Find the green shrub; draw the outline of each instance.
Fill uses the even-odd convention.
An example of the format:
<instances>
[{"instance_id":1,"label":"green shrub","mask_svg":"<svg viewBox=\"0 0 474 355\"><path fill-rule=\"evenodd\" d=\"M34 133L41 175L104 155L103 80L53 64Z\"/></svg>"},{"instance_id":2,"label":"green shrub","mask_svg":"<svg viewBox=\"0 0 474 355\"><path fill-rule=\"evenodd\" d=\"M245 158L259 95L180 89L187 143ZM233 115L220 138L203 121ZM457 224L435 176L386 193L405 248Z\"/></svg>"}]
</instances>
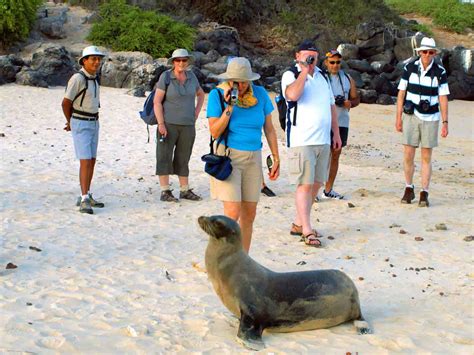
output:
<instances>
[{"instance_id":1,"label":"green shrub","mask_svg":"<svg viewBox=\"0 0 474 355\"><path fill-rule=\"evenodd\" d=\"M115 51L140 51L145 52L155 57L168 57L175 48L184 48L191 50L193 46L195 37L195 30L187 25L183 23L178 22L167 16L150 11L142 11L138 7L127 5L124 0L112 0L99 6L99 22L94 24L87 39L97 45L102 45L110 47Z\"/></svg>"},{"instance_id":2,"label":"green shrub","mask_svg":"<svg viewBox=\"0 0 474 355\"><path fill-rule=\"evenodd\" d=\"M462 3L457 0L419 0L415 1L397 0L385 0L386 3L402 14L409 13L415 13L432 18L434 24L459 33L465 32L467 28L474 29L474 4L466 3Z\"/></svg>"},{"instance_id":3,"label":"green shrub","mask_svg":"<svg viewBox=\"0 0 474 355\"><path fill-rule=\"evenodd\" d=\"M5 48L17 42L26 38L35 22L37 9L42 4L43 0L0 0L0 46Z\"/></svg>"}]
</instances>

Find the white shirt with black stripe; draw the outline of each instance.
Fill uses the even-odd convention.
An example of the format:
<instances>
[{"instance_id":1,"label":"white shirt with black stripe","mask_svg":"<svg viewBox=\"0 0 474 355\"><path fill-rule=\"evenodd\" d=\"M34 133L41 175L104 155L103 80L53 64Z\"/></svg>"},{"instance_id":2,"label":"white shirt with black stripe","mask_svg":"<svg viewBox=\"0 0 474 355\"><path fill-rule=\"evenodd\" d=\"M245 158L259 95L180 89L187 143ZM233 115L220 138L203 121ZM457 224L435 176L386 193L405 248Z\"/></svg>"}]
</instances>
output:
<instances>
[{"instance_id":1,"label":"white shirt with black stripe","mask_svg":"<svg viewBox=\"0 0 474 355\"><path fill-rule=\"evenodd\" d=\"M448 87L446 70L432 60L425 71L418 58L413 64L418 68L417 72L413 72L409 73L407 69L408 64L405 65L403 74L398 86L398 90L407 90L406 96L405 100L413 102L417 106L421 100L427 100L430 102L430 106L439 105L439 96L449 95L450 92ZM426 121L436 121L440 120L440 112L438 112L431 114L420 113L415 107L414 114L420 119ZM431 70L434 64L436 66L441 70L441 74L439 82L437 75L431 75L430 69ZM438 88L438 95L429 95L429 91L433 88ZM407 89L409 84L414 84L417 88L413 91Z\"/></svg>"}]
</instances>

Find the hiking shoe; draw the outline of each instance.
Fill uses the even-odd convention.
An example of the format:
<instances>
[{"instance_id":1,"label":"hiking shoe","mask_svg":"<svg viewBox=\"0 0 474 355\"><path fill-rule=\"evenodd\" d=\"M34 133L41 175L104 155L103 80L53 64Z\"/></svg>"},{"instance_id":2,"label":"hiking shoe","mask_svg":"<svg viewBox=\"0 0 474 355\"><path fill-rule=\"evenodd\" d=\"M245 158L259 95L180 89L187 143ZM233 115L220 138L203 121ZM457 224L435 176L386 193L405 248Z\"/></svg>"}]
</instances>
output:
<instances>
[{"instance_id":1,"label":"hiking shoe","mask_svg":"<svg viewBox=\"0 0 474 355\"><path fill-rule=\"evenodd\" d=\"M428 192L426 191L421 191L420 194L419 203L419 207L429 207Z\"/></svg>"},{"instance_id":2,"label":"hiking shoe","mask_svg":"<svg viewBox=\"0 0 474 355\"><path fill-rule=\"evenodd\" d=\"M270 197L275 197L276 195L268 186L264 186L261 190L261 194L262 193L267 196Z\"/></svg>"},{"instance_id":3,"label":"hiking shoe","mask_svg":"<svg viewBox=\"0 0 474 355\"><path fill-rule=\"evenodd\" d=\"M84 200L80 202L80 206L79 211L81 213L93 214L93 211L91 207L91 203L89 198L85 198Z\"/></svg>"},{"instance_id":4,"label":"hiking shoe","mask_svg":"<svg viewBox=\"0 0 474 355\"><path fill-rule=\"evenodd\" d=\"M92 196L92 194L89 194L89 198L91 207L101 208L105 207L105 204L101 202L95 200ZM80 206L81 200L82 200L81 196L79 196L76 201L76 206Z\"/></svg>"},{"instance_id":5,"label":"hiking shoe","mask_svg":"<svg viewBox=\"0 0 474 355\"><path fill-rule=\"evenodd\" d=\"M405 190L404 194L401 200L401 203L406 204L411 204L411 203L415 198L414 188L410 187L406 187Z\"/></svg>"},{"instance_id":6,"label":"hiking shoe","mask_svg":"<svg viewBox=\"0 0 474 355\"><path fill-rule=\"evenodd\" d=\"M178 202L178 199L174 197L171 191L172 190L165 190L161 192L160 200L162 201L169 202Z\"/></svg>"},{"instance_id":7,"label":"hiking shoe","mask_svg":"<svg viewBox=\"0 0 474 355\"><path fill-rule=\"evenodd\" d=\"M334 199L343 199L344 197L345 196L341 195L332 189L328 192L327 193L324 189L323 192L323 193L321 197L329 199L331 198Z\"/></svg>"},{"instance_id":8,"label":"hiking shoe","mask_svg":"<svg viewBox=\"0 0 474 355\"><path fill-rule=\"evenodd\" d=\"M193 192L192 189L189 189L185 191L180 191L180 199L185 199L195 201L199 201L203 199L198 195Z\"/></svg>"}]
</instances>

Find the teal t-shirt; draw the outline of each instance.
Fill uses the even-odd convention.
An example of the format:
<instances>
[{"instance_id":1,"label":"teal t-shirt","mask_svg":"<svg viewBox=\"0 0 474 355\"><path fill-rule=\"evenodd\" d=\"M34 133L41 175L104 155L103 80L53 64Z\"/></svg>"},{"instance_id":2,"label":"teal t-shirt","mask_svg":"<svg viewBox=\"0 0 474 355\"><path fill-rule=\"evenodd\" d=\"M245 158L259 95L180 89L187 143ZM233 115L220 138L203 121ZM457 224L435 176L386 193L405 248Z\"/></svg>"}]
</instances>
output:
<instances>
[{"instance_id":1,"label":"teal t-shirt","mask_svg":"<svg viewBox=\"0 0 474 355\"><path fill-rule=\"evenodd\" d=\"M227 141L227 145L232 148L245 151L254 151L261 150L262 146L262 129L264 125L266 116L272 112L274 108L266 91L263 87L252 84L253 92L258 101L255 106L248 108L234 107L232 115L229 122L229 133ZM222 113L222 108L220 102L220 97L217 90L220 90L223 97L223 89L217 88L211 91L208 98L207 117L220 117Z\"/></svg>"}]
</instances>

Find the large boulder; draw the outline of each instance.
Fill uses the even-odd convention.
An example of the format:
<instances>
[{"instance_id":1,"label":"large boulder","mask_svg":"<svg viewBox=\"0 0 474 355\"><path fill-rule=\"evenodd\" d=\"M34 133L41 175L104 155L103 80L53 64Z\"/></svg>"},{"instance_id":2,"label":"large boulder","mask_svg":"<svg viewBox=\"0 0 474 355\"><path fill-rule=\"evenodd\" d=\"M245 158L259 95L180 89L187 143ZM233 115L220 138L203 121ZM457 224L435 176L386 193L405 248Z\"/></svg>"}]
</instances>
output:
<instances>
[{"instance_id":1,"label":"large boulder","mask_svg":"<svg viewBox=\"0 0 474 355\"><path fill-rule=\"evenodd\" d=\"M198 48L195 49L206 53L207 52L213 49L219 52L220 55L228 55L239 56L240 50L240 39L237 30L233 27L221 25L214 22L202 22L198 28L199 33L197 39Z\"/></svg>"},{"instance_id":2,"label":"large boulder","mask_svg":"<svg viewBox=\"0 0 474 355\"><path fill-rule=\"evenodd\" d=\"M370 22L365 22L358 25L357 28L356 32L356 36L358 40L367 40L371 38L378 33L384 32L383 31L385 27L385 26L382 22L374 21L368 21Z\"/></svg>"},{"instance_id":3,"label":"large boulder","mask_svg":"<svg viewBox=\"0 0 474 355\"><path fill-rule=\"evenodd\" d=\"M455 71L462 71L469 75L474 75L474 49L466 49L462 47L455 47L451 52L449 58L449 66L450 70Z\"/></svg>"},{"instance_id":4,"label":"large boulder","mask_svg":"<svg viewBox=\"0 0 474 355\"><path fill-rule=\"evenodd\" d=\"M56 44L45 44L33 53L29 68L25 66L20 73L17 74L17 80L20 79L21 83L28 86L30 82L35 86L44 86L44 82L49 86L65 86L70 77L77 71L77 67L76 63L64 46ZM18 77L21 72L22 74Z\"/></svg>"},{"instance_id":5,"label":"large boulder","mask_svg":"<svg viewBox=\"0 0 474 355\"><path fill-rule=\"evenodd\" d=\"M372 104L376 102L378 97L377 92L374 90L372 90L358 89L359 94L361 102L362 103Z\"/></svg>"},{"instance_id":6,"label":"large boulder","mask_svg":"<svg viewBox=\"0 0 474 355\"><path fill-rule=\"evenodd\" d=\"M395 67L388 62L384 61L375 61L369 64L371 65L371 66L374 71L379 74L382 73L389 73L393 71Z\"/></svg>"},{"instance_id":7,"label":"large boulder","mask_svg":"<svg viewBox=\"0 0 474 355\"><path fill-rule=\"evenodd\" d=\"M353 59L358 59L358 54L359 48L357 45L344 43L345 44L340 44L337 48L337 52L341 53L342 57L344 60Z\"/></svg>"},{"instance_id":8,"label":"large boulder","mask_svg":"<svg viewBox=\"0 0 474 355\"><path fill-rule=\"evenodd\" d=\"M452 72L448 79L448 83L450 92L449 99L457 99L474 101L474 76L468 75L462 70L458 70Z\"/></svg>"},{"instance_id":9,"label":"large boulder","mask_svg":"<svg viewBox=\"0 0 474 355\"><path fill-rule=\"evenodd\" d=\"M356 43L359 48L359 54L361 57L366 58L376 55L385 51L385 50L393 48L394 44L394 37L391 30L385 28L382 32L378 33L366 40L357 40Z\"/></svg>"},{"instance_id":10,"label":"large boulder","mask_svg":"<svg viewBox=\"0 0 474 355\"><path fill-rule=\"evenodd\" d=\"M70 10L66 7L61 7L55 8L51 7L47 7L39 11L40 17L36 23L36 29L44 35L49 38L53 39L57 39L66 38L66 32L64 26L67 20L67 11Z\"/></svg>"},{"instance_id":11,"label":"large boulder","mask_svg":"<svg viewBox=\"0 0 474 355\"><path fill-rule=\"evenodd\" d=\"M22 66L24 65L24 61L20 58L14 55L6 55L4 56L0 56L0 85L7 83L14 82L15 80L16 74L20 71Z\"/></svg>"},{"instance_id":12,"label":"large boulder","mask_svg":"<svg viewBox=\"0 0 474 355\"><path fill-rule=\"evenodd\" d=\"M368 59L369 62L380 61L384 61L390 63L394 60L395 56L394 55L393 49L388 49L384 51L383 52L370 57Z\"/></svg>"},{"instance_id":13,"label":"large boulder","mask_svg":"<svg viewBox=\"0 0 474 355\"><path fill-rule=\"evenodd\" d=\"M346 71L354 81L357 88L361 88L364 87L364 82L362 78L360 73L358 71L351 69L346 70Z\"/></svg>"},{"instance_id":14,"label":"large boulder","mask_svg":"<svg viewBox=\"0 0 474 355\"><path fill-rule=\"evenodd\" d=\"M151 56L142 52L116 52L110 54L103 63L101 73L101 85L106 86L119 88L126 87L131 88L139 85L143 78L149 78L149 75L153 75L156 66ZM151 64L152 65L135 71L132 79L130 76L134 70L147 64Z\"/></svg>"},{"instance_id":15,"label":"large boulder","mask_svg":"<svg viewBox=\"0 0 474 355\"><path fill-rule=\"evenodd\" d=\"M348 66L352 69L356 70L360 72L370 72L373 70L372 67L367 60L362 60L352 59L347 61Z\"/></svg>"},{"instance_id":16,"label":"large boulder","mask_svg":"<svg viewBox=\"0 0 474 355\"><path fill-rule=\"evenodd\" d=\"M395 38L394 54L397 61L403 61L411 57L415 54L414 49L420 45L422 38L426 36L421 32L417 32L414 36L399 38Z\"/></svg>"},{"instance_id":17,"label":"large boulder","mask_svg":"<svg viewBox=\"0 0 474 355\"><path fill-rule=\"evenodd\" d=\"M386 94L392 96L397 96L398 91L394 84L383 74L381 74L374 77L373 78L371 82L371 89L375 90L378 94Z\"/></svg>"}]
</instances>

